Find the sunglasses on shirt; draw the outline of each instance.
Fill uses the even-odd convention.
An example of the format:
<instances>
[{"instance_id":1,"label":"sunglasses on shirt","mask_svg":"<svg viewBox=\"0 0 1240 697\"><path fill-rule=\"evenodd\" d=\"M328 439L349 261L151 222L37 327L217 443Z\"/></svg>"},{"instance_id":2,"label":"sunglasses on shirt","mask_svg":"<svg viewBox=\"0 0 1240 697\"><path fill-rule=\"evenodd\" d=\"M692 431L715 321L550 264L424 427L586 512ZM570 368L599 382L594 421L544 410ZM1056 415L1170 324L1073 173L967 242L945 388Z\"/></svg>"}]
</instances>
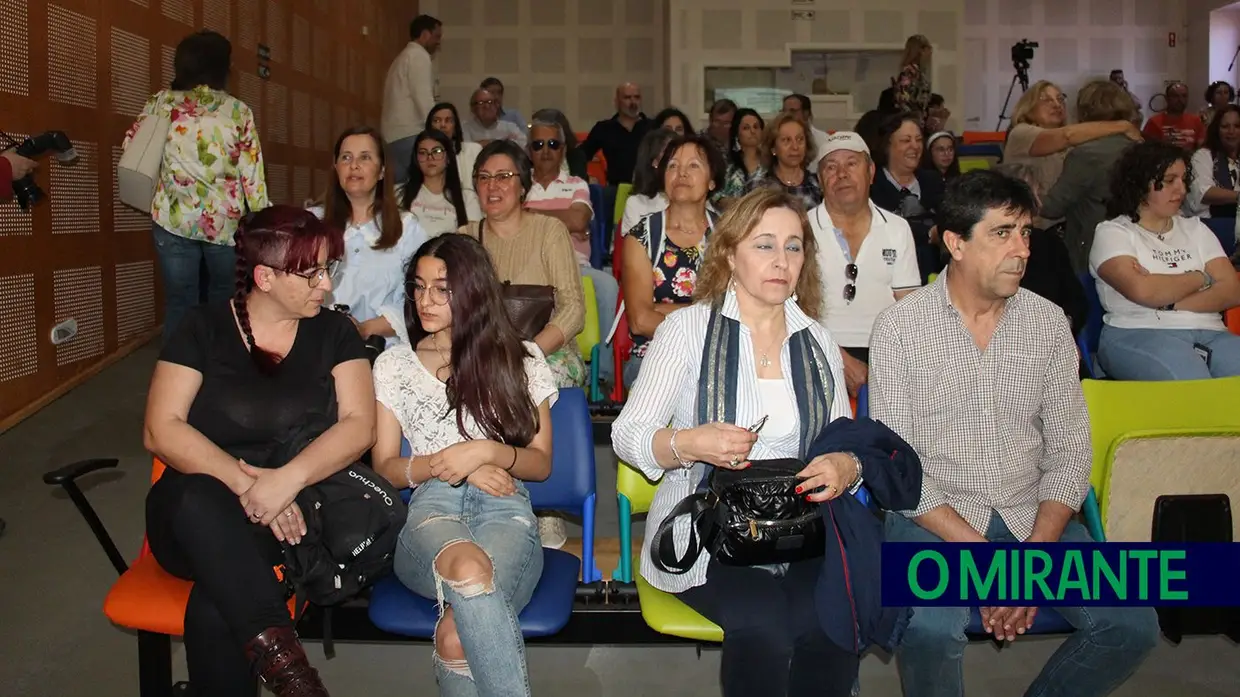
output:
<instances>
[{"instance_id":1,"label":"sunglasses on shirt","mask_svg":"<svg viewBox=\"0 0 1240 697\"><path fill-rule=\"evenodd\" d=\"M847 302L851 302L856 297L856 287L855 282L858 275L858 266L854 263L846 264L845 271L845 276L849 282L844 286L843 297Z\"/></svg>"}]
</instances>

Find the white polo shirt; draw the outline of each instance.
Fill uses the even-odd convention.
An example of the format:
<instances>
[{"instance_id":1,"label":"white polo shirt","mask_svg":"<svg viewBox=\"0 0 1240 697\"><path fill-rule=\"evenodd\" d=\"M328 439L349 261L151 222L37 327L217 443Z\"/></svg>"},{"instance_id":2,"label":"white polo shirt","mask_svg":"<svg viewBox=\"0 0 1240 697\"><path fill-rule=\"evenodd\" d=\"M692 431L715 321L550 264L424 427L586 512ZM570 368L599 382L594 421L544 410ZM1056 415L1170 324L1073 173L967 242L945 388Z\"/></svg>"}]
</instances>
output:
<instances>
[{"instance_id":1,"label":"white polo shirt","mask_svg":"<svg viewBox=\"0 0 1240 697\"><path fill-rule=\"evenodd\" d=\"M534 180L524 202L525 207L531 210L540 210L563 211L574 205L583 205L593 213L590 197L589 184L584 180L561 171L561 174L546 187ZM574 236L570 237L579 265L590 265L590 244L589 239L582 240Z\"/></svg>"},{"instance_id":2,"label":"white polo shirt","mask_svg":"<svg viewBox=\"0 0 1240 697\"><path fill-rule=\"evenodd\" d=\"M824 304L821 320L841 347L868 348L873 324L878 314L895 303L894 292L920 287L921 283L911 230L907 222L897 215L880 209L870 201L872 220L870 231L861 244L856 259L852 258L842 232L833 225L824 203L813 208L808 215L818 246L818 260L822 276ZM853 262L858 268L856 280L848 281L845 268ZM852 301L845 300L844 289L850 281L857 287Z\"/></svg>"}]
</instances>

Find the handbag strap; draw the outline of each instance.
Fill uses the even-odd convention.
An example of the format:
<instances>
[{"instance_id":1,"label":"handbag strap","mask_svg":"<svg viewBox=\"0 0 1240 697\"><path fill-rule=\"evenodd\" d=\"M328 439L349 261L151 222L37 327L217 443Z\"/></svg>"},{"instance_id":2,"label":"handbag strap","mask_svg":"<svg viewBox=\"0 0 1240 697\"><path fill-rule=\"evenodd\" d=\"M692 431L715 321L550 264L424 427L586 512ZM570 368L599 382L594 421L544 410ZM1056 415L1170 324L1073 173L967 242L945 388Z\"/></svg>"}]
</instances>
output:
<instances>
[{"instance_id":1,"label":"handbag strap","mask_svg":"<svg viewBox=\"0 0 1240 697\"><path fill-rule=\"evenodd\" d=\"M680 575L691 569L703 551L712 547L718 533L718 522L716 512L719 502L712 492L707 491L693 494L681 500L669 513L656 530L651 540L651 560L660 571ZM690 526L685 554L679 558L676 554L673 526L680 516L690 515Z\"/></svg>"}]
</instances>

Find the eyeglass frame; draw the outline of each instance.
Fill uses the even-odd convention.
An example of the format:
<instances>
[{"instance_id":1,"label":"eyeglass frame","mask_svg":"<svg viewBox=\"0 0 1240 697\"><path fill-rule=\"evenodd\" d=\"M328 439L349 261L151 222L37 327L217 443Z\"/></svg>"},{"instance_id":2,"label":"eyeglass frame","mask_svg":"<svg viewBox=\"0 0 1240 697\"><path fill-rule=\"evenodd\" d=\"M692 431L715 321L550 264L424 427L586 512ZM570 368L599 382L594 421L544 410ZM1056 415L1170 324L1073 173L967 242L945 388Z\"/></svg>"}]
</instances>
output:
<instances>
[{"instance_id":1,"label":"eyeglass frame","mask_svg":"<svg viewBox=\"0 0 1240 697\"><path fill-rule=\"evenodd\" d=\"M338 259L332 259L327 261L325 265L313 267L307 270L297 271L274 266L268 266L277 272L300 277L306 280L309 288L314 289L321 285L324 280L333 279L339 270L342 260Z\"/></svg>"},{"instance_id":2,"label":"eyeglass frame","mask_svg":"<svg viewBox=\"0 0 1240 697\"><path fill-rule=\"evenodd\" d=\"M416 283L410 284L409 291L415 303L419 302L419 298L427 295L428 291L431 304L435 306L444 306L450 303L453 293L452 289L444 287L432 285L428 286L424 285L420 285ZM438 301L437 297L442 298L442 302Z\"/></svg>"},{"instance_id":3,"label":"eyeglass frame","mask_svg":"<svg viewBox=\"0 0 1240 697\"><path fill-rule=\"evenodd\" d=\"M429 150L420 148L415 150L416 159L430 161L441 161L446 159L447 151L441 145L437 145Z\"/></svg>"}]
</instances>

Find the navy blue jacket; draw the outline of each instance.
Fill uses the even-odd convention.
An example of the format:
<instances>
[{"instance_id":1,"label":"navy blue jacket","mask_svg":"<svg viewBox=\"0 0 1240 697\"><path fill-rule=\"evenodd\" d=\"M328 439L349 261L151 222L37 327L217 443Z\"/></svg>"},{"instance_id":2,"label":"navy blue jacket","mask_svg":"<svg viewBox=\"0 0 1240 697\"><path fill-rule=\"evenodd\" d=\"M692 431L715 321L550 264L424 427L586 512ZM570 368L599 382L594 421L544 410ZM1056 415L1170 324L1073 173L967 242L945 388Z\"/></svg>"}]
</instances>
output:
<instances>
[{"instance_id":1,"label":"navy blue jacket","mask_svg":"<svg viewBox=\"0 0 1240 697\"><path fill-rule=\"evenodd\" d=\"M860 654L870 645L876 645L890 653L898 643L910 616L910 608L883 607L881 603L881 547L883 540L883 524L874 511L856 497L845 495L823 503L821 507L826 533L825 552L815 594L815 605L823 630L832 641L844 649ZM831 452L852 452L862 461L865 486L875 507L885 510L907 510L916 508L921 498L922 468L918 455L901 437L881 423L867 418L856 420L841 418L831 422L810 446L806 460Z\"/></svg>"}]
</instances>

